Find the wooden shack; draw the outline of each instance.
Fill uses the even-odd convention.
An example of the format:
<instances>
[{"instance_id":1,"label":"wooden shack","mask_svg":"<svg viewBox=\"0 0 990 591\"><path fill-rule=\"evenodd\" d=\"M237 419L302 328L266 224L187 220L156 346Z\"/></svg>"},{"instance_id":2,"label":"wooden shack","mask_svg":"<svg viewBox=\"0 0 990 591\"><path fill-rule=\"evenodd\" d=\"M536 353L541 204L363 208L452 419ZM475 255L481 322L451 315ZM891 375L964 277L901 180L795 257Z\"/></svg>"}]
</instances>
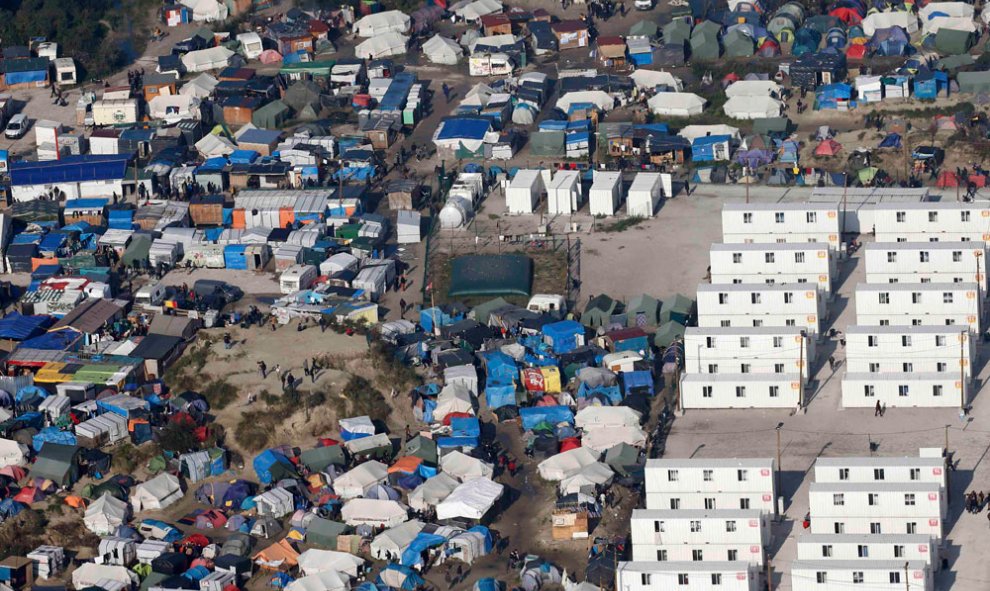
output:
<instances>
[{"instance_id":1,"label":"wooden shack","mask_svg":"<svg viewBox=\"0 0 990 591\"><path fill-rule=\"evenodd\" d=\"M486 15L481 17L481 22L486 36L503 35L512 35L512 23L508 15L503 13Z\"/></svg>"},{"instance_id":2,"label":"wooden shack","mask_svg":"<svg viewBox=\"0 0 990 591\"><path fill-rule=\"evenodd\" d=\"M579 511L560 511L552 513L552 525L551 532L553 540L558 541L580 539L586 539L589 535L589 513L585 510Z\"/></svg>"},{"instance_id":3,"label":"wooden shack","mask_svg":"<svg viewBox=\"0 0 990 591\"><path fill-rule=\"evenodd\" d=\"M386 192L388 200L389 208L393 210L415 210L421 188L419 181L411 179L400 179L389 182L386 188Z\"/></svg>"},{"instance_id":4,"label":"wooden shack","mask_svg":"<svg viewBox=\"0 0 990 591\"><path fill-rule=\"evenodd\" d=\"M223 226L223 211L225 203L225 199L223 195L197 195L190 198L189 210L190 218L194 226Z\"/></svg>"}]
</instances>

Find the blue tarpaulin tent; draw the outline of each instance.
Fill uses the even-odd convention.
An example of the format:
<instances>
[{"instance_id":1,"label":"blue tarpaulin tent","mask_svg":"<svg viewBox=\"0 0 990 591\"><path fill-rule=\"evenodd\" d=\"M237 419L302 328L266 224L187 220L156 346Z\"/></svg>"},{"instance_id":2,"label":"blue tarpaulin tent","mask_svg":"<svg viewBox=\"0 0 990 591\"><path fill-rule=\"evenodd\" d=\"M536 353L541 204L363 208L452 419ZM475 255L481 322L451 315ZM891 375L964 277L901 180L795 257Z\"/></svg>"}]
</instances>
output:
<instances>
[{"instance_id":1,"label":"blue tarpaulin tent","mask_svg":"<svg viewBox=\"0 0 990 591\"><path fill-rule=\"evenodd\" d=\"M890 133L881 141L878 147L881 148L891 148L898 149L902 147L902 143L900 134L894 133Z\"/></svg>"},{"instance_id":2,"label":"blue tarpaulin tent","mask_svg":"<svg viewBox=\"0 0 990 591\"><path fill-rule=\"evenodd\" d=\"M948 75L944 72L937 72L920 72L914 79L914 94L915 98L923 100L933 100L937 98L939 93L948 89Z\"/></svg>"},{"instance_id":3,"label":"blue tarpaulin tent","mask_svg":"<svg viewBox=\"0 0 990 591\"><path fill-rule=\"evenodd\" d=\"M485 361L486 378L489 385L493 383L500 384L511 384L518 375L518 369L514 359L505 353L496 350L496 351L481 353Z\"/></svg>"},{"instance_id":4,"label":"blue tarpaulin tent","mask_svg":"<svg viewBox=\"0 0 990 591\"><path fill-rule=\"evenodd\" d=\"M79 349L82 344L82 334L75 330L70 328L62 328L64 329L53 330L36 337L23 341L22 346L29 349L50 350L64 350L75 351Z\"/></svg>"},{"instance_id":5,"label":"blue tarpaulin tent","mask_svg":"<svg viewBox=\"0 0 990 591\"><path fill-rule=\"evenodd\" d=\"M485 389L486 403L490 409L495 409L507 406L516 405L515 387L513 384L495 385L489 383Z\"/></svg>"},{"instance_id":6,"label":"blue tarpaulin tent","mask_svg":"<svg viewBox=\"0 0 990 591\"><path fill-rule=\"evenodd\" d=\"M294 465L283 455L272 450L266 450L254 458L253 466L259 480L263 484L270 484L273 480L282 476L278 473L287 471L293 474L296 472Z\"/></svg>"},{"instance_id":7,"label":"blue tarpaulin tent","mask_svg":"<svg viewBox=\"0 0 990 591\"><path fill-rule=\"evenodd\" d=\"M35 452L40 452L44 444L50 442L58 444L72 446L77 445L77 440L75 435L71 432L62 430L57 427L51 426L43 429L32 437L32 446Z\"/></svg>"},{"instance_id":8,"label":"blue tarpaulin tent","mask_svg":"<svg viewBox=\"0 0 990 591\"><path fill-rule=\"evenodd\" d=\"M380 572L376 580L375 584L379 586L383 586L402 591L413 591L421 586L425 586L425 582L423 578L411 568L397 564L389 564Z\"/></svg>"},{"instance_id":9,"label":"blue tarpaulin tent","mask_svg":"<svg viewBox=\"0 0 990 591\"><path fill-rule=\"evenodd\" d=\"M20 341L39 336L45 332L45 329L53 323L53 318L44 315L24 316L17 312L12 312L0 320L0 339L7 339L16 341Z\"/></svg>"},{"instance_id":10,"label":"blue tarpaulin tent","mask_svg":"<svg viewBox=\"0 0 990 591\"><path fill-rule=\"evenodd\" d=\"M578 399L585 398L596 398L604 404L611 405L618 405L622 398L622 394L618 386L590 386L582 382L579 387L577 395Z\"/></svg>"},{"instance_id":11,"label":"blue tarpaulin tent","mask_svg":"<svg viewBox=\"0 0 990 591\"><path fill-rule=\"evenodd\" d=\"M568 353L583 344L584 327L581 323L571 320L565 320L559 322L551 323L543 326L542 331L545 341L550 345L553 352L557 354Z\"/></svg>"},{"instance_id":12,"label":"blue tarpaulin tent","mask_svg":"<svg viewBox=\"0 0 990 591\"><path fill-rule=\"evenodd\" d=\"M133 230L133 224L134 210L127 209L123 210L117 209L115 210L110 210L108 218L108 227L112 229L129 230Z\"/></svg>"},{"instance_id":13,"label":"blue tarpaulin tent","mask_svg":"<svg viewBox=\"0 0 990 591\"><path fill-rule=\"evenodd\" d=\"M430 548L443 545L446 541L444 537L439 535L426 533L419 533L402 553L401 560L402 565L411 567L421 563L423 558L422 553Z\"/></svg>"},{"instance_id":14,"label":"blue tarpaulin tent","mask_svg":"<svg viewBox=\"0 0 990 591\"><path fill-rule=\"evenodd\" d=\"M574 416L570 408L566 406L546 406L544 407L528 407L520 408L519 412L522 422L524 430L530 430L544 422L554 425L563 422L573 424L574 420Z\"/></svg>"},{"instance_id":15,"label":"blue tarpaulin tent","mask_svg":"<svg viewBox=\"0 0 990 591\"><path fill-rule=\"evenodd\" d=\"M654 393L654 380L652 374L648 371L634 371L630 372L622 372L621 377L623 384L623 392L627 395L634 392L641 392L646 393L652 396Z\"/></svg>"}]
</instances>

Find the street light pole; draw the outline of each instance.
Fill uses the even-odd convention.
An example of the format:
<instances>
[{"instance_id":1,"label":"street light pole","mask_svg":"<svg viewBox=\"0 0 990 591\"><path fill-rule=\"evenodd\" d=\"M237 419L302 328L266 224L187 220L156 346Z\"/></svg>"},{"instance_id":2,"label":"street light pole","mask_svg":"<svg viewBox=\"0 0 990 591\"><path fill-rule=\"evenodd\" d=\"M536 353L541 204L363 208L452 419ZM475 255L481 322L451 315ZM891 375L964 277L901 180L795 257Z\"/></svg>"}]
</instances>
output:
<instances>
[{"instance_id":1,"label":"street light pole","mask_svg":"<svg viewBox=\"0 0 990 591\"><path fill-rule=\"evenodd\" d=\"M965 404L966 400L965 393L965 358L964 354L967 337L966 331L961 332L959 337L960 345L960 357L959 361L960 373L960 412L965 414Z\"/></svg>"},{"instance_id":2,"label":"street light pole","mask_svg":"<svg viewBox=\"0 0 990 591\"><path fill-rule=\"evenodd\" d=\"M804 377L803 373L804 359L804 355L806 331L801 329L799 339L800 339L799 354L799 410L804 410Z\"/></svg>"},{"instance_id":3,"label":"street light pole","mask_svg":"<svg viewBox=\"0 0 990 591\"><path fill-rule=\"evenodd\" d=\"M774 502L776 507L777 498L782 495L781 488L781 430L784 424L783 422L779 422L776 427L777 447L775 481L775 495Z\"/></svg>"}]
</instances>

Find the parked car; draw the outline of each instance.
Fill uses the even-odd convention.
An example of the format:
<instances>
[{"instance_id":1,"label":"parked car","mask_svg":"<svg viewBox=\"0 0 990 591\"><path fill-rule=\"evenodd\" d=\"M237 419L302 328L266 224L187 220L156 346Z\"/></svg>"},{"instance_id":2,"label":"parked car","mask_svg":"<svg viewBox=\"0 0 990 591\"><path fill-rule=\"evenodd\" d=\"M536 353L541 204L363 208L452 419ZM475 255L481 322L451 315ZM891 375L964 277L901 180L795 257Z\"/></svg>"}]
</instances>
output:
<instances>
[{"instance_id":1,"label":"parked car","mask_svg":"<svg viewBox=\"0 0 990 591\"><path fill-rule=\"evenodd\" d=\"M27 131L29 126L29 121L26 115L22 114L13 115L5 128L4 135L10 139L17 139L23 137Z\"/></svg>"}]
</instances>

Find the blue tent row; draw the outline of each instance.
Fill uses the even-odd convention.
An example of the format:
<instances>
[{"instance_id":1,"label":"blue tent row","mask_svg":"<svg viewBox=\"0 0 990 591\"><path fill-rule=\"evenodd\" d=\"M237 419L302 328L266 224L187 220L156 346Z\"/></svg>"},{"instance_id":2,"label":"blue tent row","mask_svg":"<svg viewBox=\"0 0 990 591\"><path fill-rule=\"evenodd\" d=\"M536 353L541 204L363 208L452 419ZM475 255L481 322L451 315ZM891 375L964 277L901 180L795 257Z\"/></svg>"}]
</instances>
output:
<instances>
[{"instance_id":1,"label":"blue tent row","mask_svg":"<svg viewBox=\"0 0 990 591\"><path fill-rule=\"evenodd\" d=\"M44 350L67 351L78 351L83 343L82 334L70 328L53 330L36 337L22 341L22 346L26 348Z\"/></svg>"},{"instance_id":2,"label":"blue tent row","mask_svg":"<svg viewBox=\"0 0 990 591\"><path fill-rule=\"evenodd\" d=\"M32 446L35 452L40 452L44 444L50 442L62 445L77 445L77 438L71 431L64 431L56 427L51 426L43 429L32 437Z\"/></svg>"},{"instance_id":3,"label":"blue tent row","mask_svg":"<svg viewBox=\"0 0 990 591\"><path fill-rule=\"evenodd\" d=\"M530 430L544 422L554 425L564 422L570 424L574 424L574 414L568 406L547 406L543 407L526 407L518 409L524 430Z\"/></svg>"}]
</instances>

